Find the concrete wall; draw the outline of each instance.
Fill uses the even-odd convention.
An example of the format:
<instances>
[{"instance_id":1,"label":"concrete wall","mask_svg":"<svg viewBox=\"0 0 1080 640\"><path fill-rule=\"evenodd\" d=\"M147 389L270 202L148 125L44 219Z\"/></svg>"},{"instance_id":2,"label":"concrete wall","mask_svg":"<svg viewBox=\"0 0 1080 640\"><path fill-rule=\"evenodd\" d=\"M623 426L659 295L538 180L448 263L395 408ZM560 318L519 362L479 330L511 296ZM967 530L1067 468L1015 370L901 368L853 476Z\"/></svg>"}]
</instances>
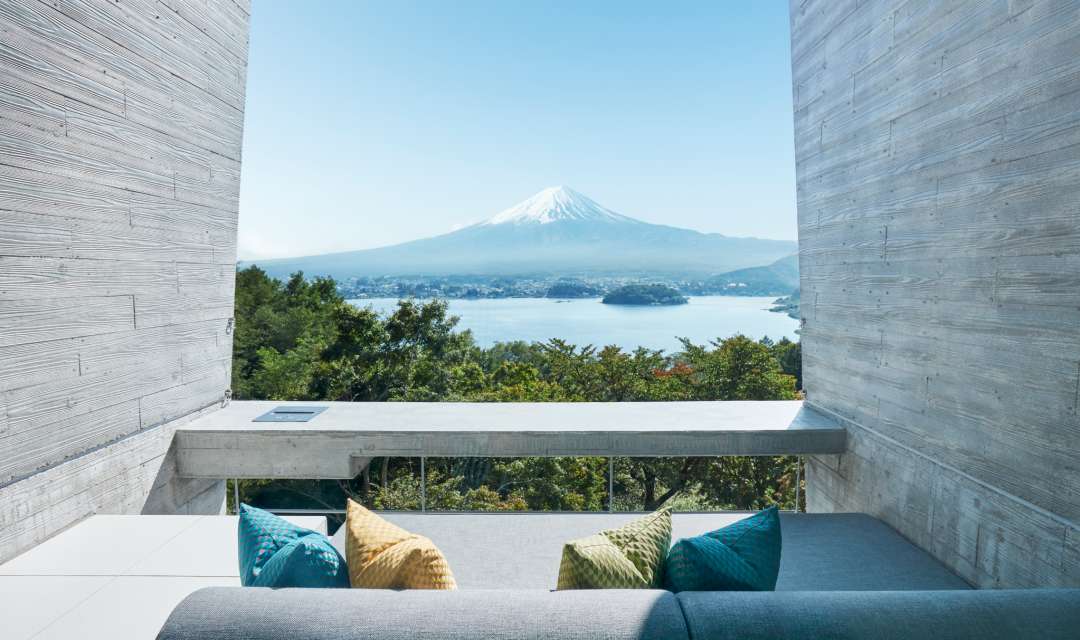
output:
<instances>
[{"instance_id":1,"label":"concrete wall","mask_svg":"<svg viewBox=\"0 0 1080 640\"><path fill-rule=\"evenodd\" d=\"M1080 585L1080 2L1061 0L983 0L967 2L930 0L792 0L791 15L805 382L810 403L849 420L849 450L844 455L812 458L808 465L808 506L813 511L863 511L880 517L976 585L991 587Z\"/></svg>"},{"instance_id":2,"label":"concrete wall","mask_svg":"<svg viewBox=\"0 0 1080 640\"><path fill-rule=\"evenodd\" d=\"M168 449L174 427L191 416L220 405L230 379L231 326L249 6L247 0L0 0L0 562L92 513L203 512L220 510L224 494L222 482L173 480Z\"/></svg>"}]
</instances>

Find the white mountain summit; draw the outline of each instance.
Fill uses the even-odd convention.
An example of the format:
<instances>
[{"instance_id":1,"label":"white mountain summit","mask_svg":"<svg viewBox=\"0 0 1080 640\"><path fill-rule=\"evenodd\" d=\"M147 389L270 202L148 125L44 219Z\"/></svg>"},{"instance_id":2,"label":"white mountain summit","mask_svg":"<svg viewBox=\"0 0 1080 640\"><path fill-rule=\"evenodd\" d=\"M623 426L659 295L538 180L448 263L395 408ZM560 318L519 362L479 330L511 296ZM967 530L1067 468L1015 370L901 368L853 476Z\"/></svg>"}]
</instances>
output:
<instances>
[{"instance_id":1,"label":"white mountain summit","mask_svg":"<svg viewBox=\"0 0 1080 640\"><path fill-rule=\"evenodd\" d=\"M794 242L732 237L649 223L619 214L568 187L550 187L482 222L452 232L385 247L316 256L259 261L258 265L274 277L285 277L298 270L310 276L329 275L339 279L371 276L440 275L615 274L696 274L702 276L768 264L797 250Z\"/></svg>"},{"instance_id":2,"label":"white mountain summit","mask_svg":"<svg viewBox=\"0 0 1080 640\"><path fill-rule=\"evenodd\" d=\"M547 224L564 220L624 222L639 223L640 221L617 213L606 208L584 195L566 186L555 186L544 189L527 199L499 213L480 224L485 225L514 224Z\"/></svg>"}]
</instances>

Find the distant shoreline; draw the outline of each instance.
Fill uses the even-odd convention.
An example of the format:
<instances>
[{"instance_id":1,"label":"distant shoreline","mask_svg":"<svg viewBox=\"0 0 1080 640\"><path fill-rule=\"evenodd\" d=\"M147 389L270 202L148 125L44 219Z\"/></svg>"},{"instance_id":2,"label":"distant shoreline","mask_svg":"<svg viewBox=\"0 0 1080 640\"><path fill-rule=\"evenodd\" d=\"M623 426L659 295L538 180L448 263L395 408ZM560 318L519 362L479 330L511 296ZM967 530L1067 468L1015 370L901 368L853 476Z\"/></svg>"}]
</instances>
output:
<instances>
[{"instance_id":1,"label":"distant shoreline","mask_svg":"<svg viewBox=\"0 0 1080 640\"><path fill-rule=\"evenodd\" d=\"M412 299L419 300L449 300L469 302L474 301L505 300L549 300L553 302L567 302L592 300L599 301L603 299L602 295L579 297L553 297L542 295L519 295L485 296L412 295L404 296L382 295L353 295L346 297L346 301L399 299L404 300ZM775 295L763 294L707 293L709 294L689 294L684 297L690 300L704 298L756 298L769 299L771 304L779 297Z\"/></svg>"},{"instance_id":2,"label":"distant shoreline","mask_svg":"<svg viewBox=\"0 0 1080 640\"><path fill-rule=\"evenodd\" d=\"M605 305L597 298L560 299L537 296L529 298L471 299L447 299L448 315L459 317L458 329L471 331L478 344L489 346L501 342L544 342L557 338L578 345L590 344L599 348L613 343L629 351L640 346L672 353L683 348L677 337L688 337L697 344L705 344L720 337L741 333L756 340L766 335L775 340L785 337L796 341L799 323L783 314L768 312L774 299L767 296L692 296L688 305L653 306ZM361 309L369 308L382 317L392 313L398 308L399 297L348 299L349 304ZM432 299L415 297L413 303L424 304Z\"/></svg>"},{"instance_id":3,"label":"distant shoreline","mask_svg":"<svg viewBox=\"0 0 1080 640\"><path fill-rule=\"evenodd\" d=\"M379 295L377 296L353 296L346 298L346 302L352 302L368 300L389 300L393 299L426 301L431 300L443 300L459 302L480 302L496 300L545 300L555 302L601 301L604 296L574 297L550 297L539 295L502 296L476 297L448 296L401 296ZM777 297L773 295L701 294L684 296L689 300L708 298L731 298L740 299L757 298L770 300L765 307L771 306Z\"/></svg>"},{"instance_id":4,"label":"distant shoreline","mask_svg":"<svg viewBox=\"0 0 1080 640\"><path fill-rule=\"evenodd\" d=\"M592 302L602 304L602 296L555 298L537 295L529 296L480 297L415 296L384 296L350 297L345 301L360 307L365 302L381 302L397 300L412 300L419 301L442 300L458 303L488 302L500 300L545 301L555 304L564 304L578 302ZM794 319L798 319L798 305L792 308L778 305L783 298L776 299L775 296L759 295L715 294L685 295L689 305L695 300L718 298L745 299L761 299L763 303L762 310L788 315ZM644 305L622 304L606 304L613 307L648 308L678 307L686 305Z\"/></svg>"}]
</instances>

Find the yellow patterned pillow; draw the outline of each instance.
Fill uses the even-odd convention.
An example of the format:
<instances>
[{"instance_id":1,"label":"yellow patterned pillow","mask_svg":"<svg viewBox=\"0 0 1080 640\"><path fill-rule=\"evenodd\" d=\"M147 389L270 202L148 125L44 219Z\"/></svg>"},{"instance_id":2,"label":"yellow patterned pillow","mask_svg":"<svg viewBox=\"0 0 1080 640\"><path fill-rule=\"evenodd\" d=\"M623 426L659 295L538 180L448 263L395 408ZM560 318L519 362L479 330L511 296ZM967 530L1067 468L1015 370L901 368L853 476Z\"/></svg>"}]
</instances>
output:
<instances>
[{"instance_id":1,"label":"yellow patterned pillow","mask_svg":"<svg viewBox=\"0 0 1080 640\"><path fill-rule=\"evenodd\" d=\"M408 532L387 521L350 499L347 505L346 536L346 558L351 586L357 588L402 589L432 589L455 590L456 583L445 557L428 538Z\"/></svg>"}]
</instances>

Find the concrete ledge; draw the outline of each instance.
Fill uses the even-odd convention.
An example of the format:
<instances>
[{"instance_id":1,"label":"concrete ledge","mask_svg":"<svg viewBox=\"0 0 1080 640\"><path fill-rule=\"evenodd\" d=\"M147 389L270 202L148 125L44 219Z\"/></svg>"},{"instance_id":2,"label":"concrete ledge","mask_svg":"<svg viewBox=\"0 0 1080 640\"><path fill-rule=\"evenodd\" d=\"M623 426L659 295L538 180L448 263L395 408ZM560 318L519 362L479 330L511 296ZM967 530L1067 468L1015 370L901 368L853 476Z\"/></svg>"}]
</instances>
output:
<instances>
[{"instance_id":1,"label":"concrete ledge","mask_svg":"<svg viewBox=\"0 0 1080 640\"><path fill-rule=\"evenodd\" d=\"M240 401L177 429L175 440L178 474L187 478L354 478L372 456L486 457L553 456L616 456L625 457L816 454L843 453L846 431L833 419L797 401L756 402L556 403L297 403ZM327 410L308 422L292 423L252 422L257 417L280 405L328 406Z\"/></svg>"}]
</instances>

